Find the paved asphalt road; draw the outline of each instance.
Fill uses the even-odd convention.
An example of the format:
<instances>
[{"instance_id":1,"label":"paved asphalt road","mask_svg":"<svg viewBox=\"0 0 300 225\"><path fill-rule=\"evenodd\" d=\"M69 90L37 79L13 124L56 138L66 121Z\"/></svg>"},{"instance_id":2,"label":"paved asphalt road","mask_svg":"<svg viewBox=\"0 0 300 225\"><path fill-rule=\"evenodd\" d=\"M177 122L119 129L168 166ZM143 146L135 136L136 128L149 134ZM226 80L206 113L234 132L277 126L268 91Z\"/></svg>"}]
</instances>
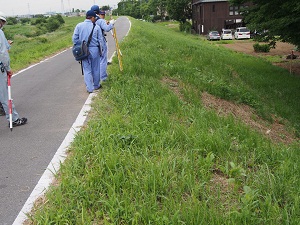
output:
<instances>
[{"instance_id":1,"label":"paved asphalt road","mask_svg":"<svg viewBox=\"0 0 300 225\"><path fill-rule=\"evenodd\" d=\"M88 96L86 91L80 66L74 59L70 49L69 49L45 61L18 74L12 78L12 94L16 108L21 117L28 117L28 124L20 127L15 127L11 133L8 124L4 117L0 117L0 225L7 225L12 224L21 209L35 186L44 172L78 115ZM115 26L117 31L118 40L121 41L128 31L130 27L129 20L125 17L120 17L117 21ZM115 50L115 43L110 33L107 34L109 53L109 59Z\"/></svg>"}]
</instances>

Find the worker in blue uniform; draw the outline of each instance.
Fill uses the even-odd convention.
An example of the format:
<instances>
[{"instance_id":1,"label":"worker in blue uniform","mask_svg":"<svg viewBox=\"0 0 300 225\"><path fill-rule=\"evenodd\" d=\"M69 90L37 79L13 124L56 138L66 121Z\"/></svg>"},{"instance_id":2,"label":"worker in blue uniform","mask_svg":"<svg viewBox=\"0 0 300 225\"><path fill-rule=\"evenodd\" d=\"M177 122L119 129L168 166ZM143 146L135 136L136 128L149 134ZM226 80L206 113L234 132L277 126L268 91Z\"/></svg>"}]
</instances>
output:
<instances>
[{"instance_id":1,"label":"worker in blue uniform","mask_svg":"<svg viewBox=\"0 0 300 225\"><path fill-rule=\"evenodd\" d=\"M100 82L100 55L102 51L103 43L101 30L99 26L95 24L97 16L94 11L90 10L86 12L86 17L85 21L80 23L76 25L73 35L72 39L74 44L78 42L82 42L84 39L87 43L92 30L93 32L92 37L89 46L89 50L90 54L87 59L82 60L82 64L84 76L85 85L86 85L87 92L91 93L95 90L97 90L101 87Z\"/></svg>"},{"instance_id":2,"label":"worker in blue uniform","mask_svg":"<svg viewBox=\"0 0 300 225\"><path fill-rule=\"evenodd\" d=\"M96 20L96 24L100 27L102 32L103 48L103 53L100 58L100 78L101 82L105 81L108 77L107 71L107 67L108 61L107 56L108 50L106 36L105 32L108 32L112 30L114 26L115 22L115 20L113 19L109 21L106 21L105 18L105 11L100 11L100 10L99 6L95 5L91 7L91 11L92 10L96 13L99 18Z\"/></svg>"}]
</instances>

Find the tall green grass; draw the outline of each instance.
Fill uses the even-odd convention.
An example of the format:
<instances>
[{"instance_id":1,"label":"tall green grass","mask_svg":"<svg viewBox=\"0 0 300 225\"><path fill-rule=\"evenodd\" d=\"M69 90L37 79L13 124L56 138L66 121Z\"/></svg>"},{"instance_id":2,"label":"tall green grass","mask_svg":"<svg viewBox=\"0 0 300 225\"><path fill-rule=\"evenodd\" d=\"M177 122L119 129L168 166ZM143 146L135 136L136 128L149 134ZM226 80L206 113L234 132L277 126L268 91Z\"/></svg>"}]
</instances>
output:
<instances>
[{"instance_id":1,"label":"tall green grass","mask_svg":"<svg viewBox=\"0 0 300 225\"><path fill-rule=\"evenodd\" d=\"M46 196L47 201L37 207L35 214L31 218L32 224L207 224L300 224L299 187L300 183L299 152L299 141L288 145L273 142L233 117L220 117L214 110L206 109L201 102L201 92L206 91L217 96L233 101L250 105L267 118L274 114L285 118L293 127L297 127L299 107L299 79L291 76L287 72L261 60L211 45L195 36L183 34L164 26L132 20L132 29L128 37L121 43L124 71L120 72L115 58L109 70L109 80L94 100L92 113L87 125L77 136L71 147L69 156L57 176L58 184L52 187ZM171 78L177 84L171 84L162 80ZM179 93L173 91L174 85Z\"/></svg>"}]
</instances>

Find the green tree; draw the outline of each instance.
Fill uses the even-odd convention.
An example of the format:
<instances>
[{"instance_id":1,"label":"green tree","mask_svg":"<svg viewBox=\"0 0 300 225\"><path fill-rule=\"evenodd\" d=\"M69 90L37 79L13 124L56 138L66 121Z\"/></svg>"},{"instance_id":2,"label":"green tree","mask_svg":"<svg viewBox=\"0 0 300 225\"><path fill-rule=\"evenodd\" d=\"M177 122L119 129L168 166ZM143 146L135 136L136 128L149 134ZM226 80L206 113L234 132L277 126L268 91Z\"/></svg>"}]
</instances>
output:
<instances>
[{"instance_id":1,"label":"green tree","mask_svg":"<svg viewBox=\"0 0 300 225\"><path fill-rule=\"evenodd\" d=\"M123 0L118 3L118 11L119 15L127 15L131 16L135 18L152 18L151 20L153 21L161 19L164 20L168 14L172 19L179 21L186 28L187 23L190 28L190 24L186 21L192 18L192 13L191 0Z\"/></svg>"},{"instance_id":2,"label":"green tree","mask_svg":"<svg viewBox=\"0 0 300 225\"><path fill-rule=\"evenodd\" d=\"M140 9L141 3L144 1L134 0L124 0L118 3L118 13L122 15L127 15L131 16L135 18L142 18L141 10Z\"/></svg>"},{"instance_id":3,"label":"green tree","mask_svg":"<svg viewBox=\"0 0 300 225\"><path fill-rule=\"evenodd\" d=\"M300 31L299 27L300 21L300 0L229 0L234 4L241 4L245 2L252 2L254 5L245 11L244 15L244 20L247 25L251 29L260 31L267 30L269 33L269 37L271 38L277 35L279 35L283 41L286 41L296 45L296 46L300 47Z\"/></svg>"},{"instance_id":4,"label":"green tree","mask_svg":"<svg viewBox=\"0 0 300 225\"><path fill-rule=\"evenodd\" d=\"M178 21L182 24L183 24L188 20L192 18L192 9L191 2L193 1L187 0L167 0L167 11L171 18Z\"/></svg>"},{"instance_id":5,"label":"green tree","mask_svg":"<svg viewBox=\"0 0 300 225\"><path fill-rule=\"evenodd\" d=\"M110 10L110 6L108 4L107 6L103 6L102 5L101 10L105 11Z\"/></svg>"},{"instance_id":6,"label":"green tree","mask_svg":"<svg viewBox=\"0 0 300 225\"><path fill-rule=\"evenodd\" d=\"M123 15L127 15L132 16L130 13L132 6L132 2L134 1L123 0L122 1L118 3L118 10L119 14Z\"/></svg>"},{"instance_id":7,"label":"green tree","mask_svg":"<svg viewBox=\"0 0 300 225\"><path fill-rule=\"evenodd\" d=\"M143 19L145 16L149 16L151 13L150 4L149 6L148 2L142 2L140 6L140 12L142 16Z\"/></svg>"},{"instance_id":8,"label":"green tree","mask_svg":"<svg viewBox=\"0 0 300 225\"><path fill-rule=\"evenodd\" d=\"M148 4L151 10L152 15L160 15L160 18L163 19L164 19L168 10L167 9L167 0L150 0Z\"/></svg>"}]
</instances>

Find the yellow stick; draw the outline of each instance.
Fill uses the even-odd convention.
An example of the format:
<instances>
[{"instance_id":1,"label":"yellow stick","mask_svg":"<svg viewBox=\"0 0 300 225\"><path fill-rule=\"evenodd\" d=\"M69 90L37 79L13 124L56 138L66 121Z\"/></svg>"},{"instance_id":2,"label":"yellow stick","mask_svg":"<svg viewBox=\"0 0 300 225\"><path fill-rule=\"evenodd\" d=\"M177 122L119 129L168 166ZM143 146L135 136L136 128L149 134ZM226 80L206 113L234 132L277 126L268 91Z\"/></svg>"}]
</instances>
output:
<instances>
[{"instance_id":1,"label":"yellow stick","mask_svg":"<svg viewBox=\"0 0 300 225\"><path fill-rule=\"evenodd\" d=\"M118 57L120 71L123 71L122 59L122 55L121 51L119 47L118 38L117 40L116 30L114 26L113 31L113 36L115 40L116 46L117 57Z\"/></svg>"}]
</instances>

